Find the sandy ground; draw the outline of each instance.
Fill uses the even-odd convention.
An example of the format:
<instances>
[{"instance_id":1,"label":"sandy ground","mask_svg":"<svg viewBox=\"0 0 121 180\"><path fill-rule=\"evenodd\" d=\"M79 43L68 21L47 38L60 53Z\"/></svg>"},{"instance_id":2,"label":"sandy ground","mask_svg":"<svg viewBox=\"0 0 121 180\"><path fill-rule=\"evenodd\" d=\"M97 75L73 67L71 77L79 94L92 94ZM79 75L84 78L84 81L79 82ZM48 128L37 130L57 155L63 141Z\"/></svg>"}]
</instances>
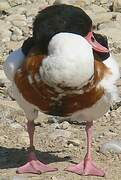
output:
<instances>
[{"instance_id":1,"label":"sandy ground","mask_svg":"<svg viewBox=\"0 0 121 180\"><path fill-rule=\"evenodd\" d=\"M22 111L17 107L15 102L12 103L7 100L7 104L1 103L0 108L1 110L0 125L0 180L13 180L15 177L15 180L19 179L34 180L99 180L105 179L110 180L121 180L121 154L117 154L112 152L107 152L105 155L100 152L100 148L102 144L112 139L120 139L121 135L120 121L121 119L120 115L121 111L120 107L116 110L114 110L103 117L94 122L94 127L93 150L93 156L97 164L105 170L106 174L105 178L95 177L87 177L81 176L71 173L64 171L64 168L73 163L77 163L82 160L86 151L86 141L85 130L84 125L68 124L64 127L65 122L58 125L57 123L49 123L47 117L40 115L36 123L35 140L35 144L37 151L38 158L44 162L50 164L55 167L58 167L59 171L51 173L46 173L38 175L27 174L21 175L16 174L16 168L25 163L27 157L27 153L26 149L29 143L28 136L26 129L26 120ZM75 144L70 142L72 140L78 143Z\"/></svg>"},{"instance_id":2,"label":"sandy ground","mask_svg":"<svg viewBox=\"0 0 121 180\"><path fill-rule=\"evenodd\" d=\"M66 124L65 122L60 124L54 123L49 123L47 117L41 114L36 122L35 140L36 152L40 160L60 169L56 172L50 173L46 173L38 175L27 174L21 175L16 174L16 168L24 164L27 160L27 149L29 142L28 135L26 129L26 119L21 109L17 105L14 101L10 100L6 92L6 87L1 88L1 83L0 85L0 180L121 180L121 154L117 154L111 151L104 154L101 153L101 147L103 143L107 142L112 139L117 139L121 140L121 109L120 105L117 110L113 110L105 115L101 118L94 122L93 150L93 156L98 166L104 169L106 173L106 176L102 178L89 176L89 177L80 176L75 174L64 171L66 167L73 163L79 163L83 158L86 152L86 141L85 128L84 124L76 125L78 124ZM110 16L104 14L104 9L98 9L102 7L96 6L98 7L92 6L92 11L89 5L89 11L92 18L96 21L96 25L99 30L99 26L103 25L109 29L104 28L104 34L110 37L108 41L114 42L115 48L111 49L118 54L114 54L119 58L118 61L121 67L121 49L120 28L121 21L120 17L120 13L115 13L114 20L111 12L107 12ZM5 49L0 57L3 61L3 55L5 52L7 53L12 49L19 47L21 42L17 41L8 42L3 49ZM37 12L37 5L33 2L30 13L30 6L26 5L27 11L26 13L28 17L26 25L30 21L34 14L35 9ZM22 21L23 19L24 9L22 10L18 5L17 9L12 8L9 14L15 14L12 18L15 22L16 12L18 12L18 14L22 14ZM2 22L1 29L3 33L3 38L7 38L4 33L6 22L10 19L6 20L8 15L3 16L1 18ZM20 35L20 39L21 38L21 22L19 32L17 28L18 35L12 33L16 39ZM118 84L120 94L121 96L121 79ZM24 34L28 36L28 32L25 27L24 31L26 32ZM93 10L97 10L97 14L95 16ZM100 11L102 12L103 18L100 18ZM112 27L116 29L116 31L113 31ZM107 32L110 28L111 33ZM15 28L12 24L7 30L9 30L12 25ZM1 40L1 48L3 43ZM117 16L117 22L115 20ZM31 16L29 15L31 12ZM118 27L116 23L118 23ZM2 34L0 31L0 35ZM7 49L5 48L10 47Z\"/></svg>"}]
</instances>

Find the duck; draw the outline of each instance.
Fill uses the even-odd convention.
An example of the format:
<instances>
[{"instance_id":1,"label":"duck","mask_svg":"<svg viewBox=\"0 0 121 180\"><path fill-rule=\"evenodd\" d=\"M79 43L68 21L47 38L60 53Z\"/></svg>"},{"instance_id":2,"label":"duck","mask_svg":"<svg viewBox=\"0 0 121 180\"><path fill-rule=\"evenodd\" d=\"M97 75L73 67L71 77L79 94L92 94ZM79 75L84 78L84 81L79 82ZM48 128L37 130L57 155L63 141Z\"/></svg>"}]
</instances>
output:
<instances>
[{"instance_id":1,"label":"duck","mask_svg":"<svg viewBox=\"0 0 121 180\"><path fill-rule=\"evenodd\" d=\"M68 32L81 35L82 36L90 43L95 53L94 54L108 53L109 51L110 50L97 41L98 37L97 39L96 33L93 32L93 26L91 18L85 13L85 11L78 7L75 7L71 5L63 4L58 4L60 5L55 5L49 6L39 12L35 18L34 22L33 23L33 33L32 37L28 37L24 42L21 48L18 49L13 51L6 60L6 63L9 62L11 69L11 71L6 71L6 72L11 72L11 74L14 74L17 69L22 65L25 59L31 48L35 46L41 50L41 53L46 54L49 41L56 33L63 32ZM12 77L12 75L7 74L8 78Z\"/></svg>"},{"instance_id":2,"label":"duck","mask_svg":"<svg viewBox=\"0 0 121 180\"><path fill-rule=\"evenodd\" d=\"M39 11L33 23L33 32L32 37L28 37L24 42L21 48L17 49L10 53L9 57L6 59L6 63L9 62L9 66L11 67L11 71L7 70L6 69L7 76L10 78L23 63L26 58L27 55L32 47L36 47L35 46L41 50L41 53L46 54L49 41L56 33L63 32L68 32L78 34L84 37L90 43L93 48L93 52L94 51L98 53L108 53L109 49L102 45L96 40L97 36L95 38L93 30L93 26L91 18L85 13L85 11L78 7L75 7L71 5L63 4L58 4L60 5L55 5L49 6ZM11 72L11 75L8 74L8 72L10 73Z\"/></svg>"},{"instance_id":3,"label":"duck","mask_svg":"<svg viewBox=\"0 0 121 180\"><path fill-rule=\"evenodd\" d=\"M57 5L48 7L40 12L35 19L33 26L33 37L28 39L19 50L12 52L8 57L4 64L4 70L6 75L12 84L14 97L20 107L24 110L27 121L27 130L29 135L30 145L28 149L28 162L17 169L17 173L33 173L40 174L46 172L58 171L58 169L45 164L41 162L37 159L33 140L35 128L34 121L38 116L38 110L46 114L63 117L69 117L79 122L84 121L86 122L87 147L87 152L83 160L79 164L70 166L64 170L81 175L105 176L105 172L97 166L92 157L92 145L93 121L103 116L109 109L112 102L118 98L118 91L115 84L120 75L119 71L119 67L115 60L109 51L107 39L101 35L95 34L91 31L92 24L88 16L86 23L89 21L90 26L87 31L88 26L82 23L78 24L82 18L77 17L77 24L74 17L75 10L82 15L82 9L68 5ZM60 14L59 12L67 14L67 21L71 19L70 26L69 25L70 30L64 29L57 29L63 24L65 28L66 21L64 17L59 19ZM54 26L57 28L52 29L50 28ZM96 42L99 46L95 46ZM58 9L63 9L63 12ZM95 38L91 38L92 35ZM85 29L83 30L83 25ZM67 11L64 11L67 8Z\"/></svg>"}]
</instances>

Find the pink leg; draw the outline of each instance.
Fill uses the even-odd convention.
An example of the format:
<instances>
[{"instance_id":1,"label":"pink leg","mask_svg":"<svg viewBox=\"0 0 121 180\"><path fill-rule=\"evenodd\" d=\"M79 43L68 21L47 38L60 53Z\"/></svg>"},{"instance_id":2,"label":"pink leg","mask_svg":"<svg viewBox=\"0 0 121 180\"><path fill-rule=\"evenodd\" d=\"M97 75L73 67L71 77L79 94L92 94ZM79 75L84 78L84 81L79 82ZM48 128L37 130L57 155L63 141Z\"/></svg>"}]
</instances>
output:
<instances>
[{"instance_id":1,"label":"pink leg","mask_svg":"<svg viewBox=\"0 0 121 180\"><path fill-rule=\"evenodd\" d=\"M85 175L100 176L102 177L106 174L103 171L96 166L92 159L91 150L92 152L92 132L93 122L87 122L86 128L87 140L87 152L85 157L84 160L77 165L74 165L66 169L67 171L75 173L81 175Z\"/></svg>"},{"instance_id":2,"label":"pink leg","mask_svg":"<svg viewBox=\"0 0 121 180\"><path fill-rule=\"evenodd\" d=\"M28 135L29 133L30 144L29 151L28 162L26 164L22 166L17 169L17 173L31 173L40 174L44 172L50 172L58 170L56 169L58 168L54 168L44 164L38 160L35 154L34 149L35 151L33 144L33 139L35 128L34 122L32 121L28 121L27 125Z\"/></svg>"}]
</instances>

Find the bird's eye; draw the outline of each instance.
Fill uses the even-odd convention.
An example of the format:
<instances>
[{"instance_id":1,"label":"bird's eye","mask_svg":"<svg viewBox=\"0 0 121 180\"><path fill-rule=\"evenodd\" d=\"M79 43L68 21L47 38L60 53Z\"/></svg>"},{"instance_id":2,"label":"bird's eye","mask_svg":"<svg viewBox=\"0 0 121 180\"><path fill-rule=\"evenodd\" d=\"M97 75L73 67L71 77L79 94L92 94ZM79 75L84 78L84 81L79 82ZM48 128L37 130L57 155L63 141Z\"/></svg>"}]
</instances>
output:
<instances>
[{"instance_id":1,"label":"bird's eye","mask_svg":"<svg viewBox=\"0 0 121 180\"><path fill-rule=\"evenodd\" d=\"M93 37L91 37L92 42L96 41L95 40L95 38Z\"/></svg>"}]
</instances>

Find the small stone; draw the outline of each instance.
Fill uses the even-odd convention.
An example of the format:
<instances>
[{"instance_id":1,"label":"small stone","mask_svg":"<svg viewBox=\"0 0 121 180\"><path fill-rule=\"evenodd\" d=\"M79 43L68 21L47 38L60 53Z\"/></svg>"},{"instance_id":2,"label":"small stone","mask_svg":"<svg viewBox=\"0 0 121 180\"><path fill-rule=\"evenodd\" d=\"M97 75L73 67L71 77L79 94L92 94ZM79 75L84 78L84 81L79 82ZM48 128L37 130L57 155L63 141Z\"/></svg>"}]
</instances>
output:
<instances>
[{"instance_id":1,"label":"small stone","mask_svg":"<svg viewBox=\"0 0 121 180\"><path fill-rule=\"evenodd\" d=\"M23 128L19 123L15 122L9 125L12 126L10 127L17 129L23 129Z\"/></svg>"},{"instance_id":2,"label":"small stone","mask_svg":"<svg viewBox=\"0 0 121 180\"><path fill-rule=\"evenodd\" d=\"M4 11L10 8L10 6L8 2L6 1L8 0L0 0L0 11Z\"/></svg>"},{"instance_id":3,"label":"small stone","mask_svg":"<svg viewBox=\"0 0 121 180\"><path fill-rule=\"evenodd\" d=\"M58 119L57 118L53 116L49 116L48 118L48 122L51 123L57 123L58 121Z\"/></svg>"},{"instance_id":4,"label":"small stone","mask_svg":"<svg viewBox=\"0 0 121 180\"><path fill-rule=\"evenodd\" d=\"M115 133L115 129L114 128L110 128L109 130L111 133Z\"/></svg>"},{"instance_id":5,"label":"small stone","mask_svg":"<svg viewBox=\"0 0 121 180\"><path fill-rule=\"evenodd\" d=\"M3 85L8 83L9 81L6 76L3 70L0 70L0 85Z\"/></svg>"},{"instance_id":6,"label":"small stone","mask_svg":"<svg viewBox=\"0 0 121 180\"><path fill-rule=\"evenodd\" d=\"M58 129L60 129L60 124L58 123L53 123L51 126L51 128Z\"/></svg>"},{"instance_id":7,"label":"small stone","mask_svg":"<svg viewBox=\"0 0 121 180\"><path fill-rule=\"evenodd\" d=\"M96 14L94 13L93 12L91 17L93 21L95 26L101 24L102 23L106 23L111 21L113 15L112 14L112 13L107 12L109 13L105 12L104 13L100 13L99 16L97 12ZM108 28L108 27L107 26L107 28Z\"/></svg>"},{"instance_id":8,"label":"small stone","mask_svg":"<svg viewBox=\"0 0 121 180\"><path fill-rule=\"evenodd\" d=\"M27 8L23 7L20 6L17 10L19 11L16 13L23 15L26 13L26 9Z\"/></svg>"},{"instance_id":9,"label":"small stone","mask_svg":"<svg viewBox=\"0 0 121 180\"><path fill-rule=\"evenodd\" d=\"M73 140L69 140L68 143L68 144L72 144L74 146L80 146L80 141L77 139L71 139Z\"/></svg>"},{"instance_id":10,"label":"small stone","mask_svg":"<svg viewBox=\"0 0 121 180\"><path fill-rule=\"evenodd\" d=\"M40 126L44 128L46 127L46 124L43 122L42 123L41 121Z\"/></svg>"},{"instance_id":11,"label":"small stone","mask_svg":"<svg viewBox=\"0 0 121 180\"><path fill-rule=\"evenodd\" d=\"M105 143L101 146L100 151L101 152L104 154L108 153L106 152L117 153L117 154L121 153L121 141L119 140L114 139L110 140L110 141Z\"/></svg>"},{"instance_id":12,"label":"small stone","mask_svg":"<svg viewBox=\"0 0 121 180\"><path fill-rule=\"evenodd\" d=\"M106 13L106 9L100 6L93 4L90 6L90 10L91 8L92 12L97 13Z\"/></svg>"},{"instance_id":13,"label":"small stone","mask_svg":"<svg viewBox=\"0 0 121 180\"><path fill-rule=\"evenodd\" d=\"M72 4L76 3L77 0L55 0L54 4L56 5L61 4Z\"/></svg>"},{"instance_id":14,"label":"small stone","mask_svg":"<svg viewBox=\"0 0 121 180\"><path fill-rule=\"evenodd\" d=\"M26 2L26 0L8 0L11 7L13 7L19 5L20 5Z\"/></svg>"},{"instance_id":15,"label":"small stone","mask_svg":"<svg viewBox=\"0 0 121 180\"><path fill-rule=\"evenodd\" d=\"M113 11L117 12L121 12L121 0L114 0L113 5Z\"/></svg>"},{"instance_id":16,"label":"small stone","mask_svg":"<svg viewBox=\"0 0 121 180\"><path fill-rule=\"evenodd\" d=\"M54 5L63 4L67 4L81 7L84 7L91 4L91 1L89 0L55 0Z\"/></svg>"},{"instance_id":17,"label":"small stone","mask_svg":"<svg viewBox=\"0 0 121 180\"><path fill-rule=\"evenodd\" d=\"M64 130L69 128L70 124L66 121L64 121L64 122L60 124L60 128Z\"/></svg>"},{"instance_id":18,"label":"small stone","mask_svg":"<svg viewBox=\"0 0 121 180\"><path fill-rule=\"evenodd\" d=\"M22 35L22 33L21 29L20 29L17 27L13 26L11 29L13 35L20 36Z\"/></svg>"},{"instance_id":19,"label":"small stone","mask_svg":"<svg viewBox=\"0 0 121 180\"><path fill-rule=\"evenodd\" d=\"M24 39L24 37L22 36L18 36L14 34L11 36L11 40L14 41L20 41Z\"/></svg>"},{"instance_id":20,"label":"small stone","mask_svg":"<svg viewBox=\"0 0 121 180\"><path fill-rule=\"evenodd\" d=\"M69 144L68 146L69 148L73 148L75 146L73 144Z\"/></svg>"},{"instance_id":21,"label":"small stone","mask_svg":"<svg viewBox=\"0 0 121 180\"><path fill-rule=\"evenodd\" d=\"M7 21L11 22L14 26L16 26L20 28L23 26L26 26L27 25L26 20L26 19L25 15L16 14L12 14L6 18L6 22Z\"/></svg>"},{"instance_id":22,"label":"small stone","mask_svg":"<svg viewBox=\"0 0 121 180\"><path fill-rule=\"evenodd\" d=\"M53 180L57 180L58 179L54 176L50 178Z\"/></svg>"},{"instance_id":23,"label":"small stone","mask_svg":"<svg viewBox=\"0 0 121 180\"><path fill-rule=\"evenodd\" d=\"M12 23L13 25L19 27L20 28L26 26L27 24L25 20L21 21L23 20L14 20Z\"/></svg>"}]
</instances>

